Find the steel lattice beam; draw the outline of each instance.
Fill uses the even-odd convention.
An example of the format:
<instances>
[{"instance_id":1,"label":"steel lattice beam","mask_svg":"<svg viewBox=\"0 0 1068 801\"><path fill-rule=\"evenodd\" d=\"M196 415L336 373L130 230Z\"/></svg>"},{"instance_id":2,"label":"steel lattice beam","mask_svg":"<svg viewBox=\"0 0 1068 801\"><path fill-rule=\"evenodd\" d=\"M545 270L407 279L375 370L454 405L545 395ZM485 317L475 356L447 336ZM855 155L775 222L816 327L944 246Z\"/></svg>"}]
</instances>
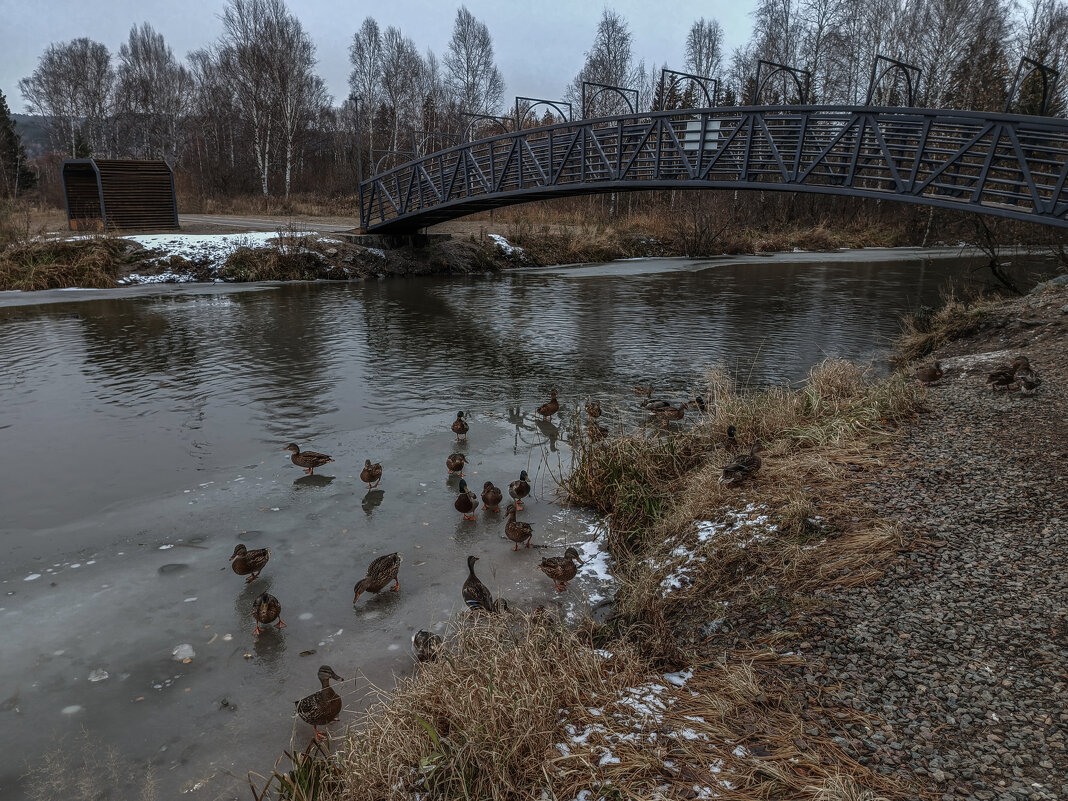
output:
<instances>
[{"instance_id":1,"label":"steel lattice beam","mask_svg":"<svg viewBox=\"0 0 1068 801\"><path fill-rule=\"evenodd\" d=\"M477 211L550 197L665 188L702 188L772 190L870 197L963 210L1068 228L1068 120L977 112L868 107L793 106L724 108L657 112L571 122L503 134L432 153L371 177L360 185L362 227L369 231L396 232L410 231Z\"/></svg>"}]
</instances>

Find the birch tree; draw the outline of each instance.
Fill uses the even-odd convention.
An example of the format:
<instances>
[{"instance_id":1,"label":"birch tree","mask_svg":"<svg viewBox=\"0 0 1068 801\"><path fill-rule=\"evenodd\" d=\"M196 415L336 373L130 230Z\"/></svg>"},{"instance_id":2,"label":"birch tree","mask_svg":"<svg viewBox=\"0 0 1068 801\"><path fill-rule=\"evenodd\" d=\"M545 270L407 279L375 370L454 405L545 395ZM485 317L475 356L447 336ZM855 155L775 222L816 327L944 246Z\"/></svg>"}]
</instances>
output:
<instances>
[{"instance_id":1,"label":"birch tree","mask_svg":"<svg viewBox=\"0 0 1068 801\"><path fill-rule=\"evenodd\" d=\"M633 38L626 20L615 11L605 8L599 21L591 49L586 53L583 67L573 80L564 97L581 109L583 81L630 89L635 79L632 50ZM626 112L628 106L619 95L609 92L601 92L583 112L592 117Z\"/></svg>"},{"instance_id":2,"label":"birch tree","mask_svg":"<svg viewBox=\"0 0 1068 801\"><path fill-rule=\"evenodd\" d=\"M367 16L354 36L349 49L349 55L352 68L349 78L349 83L352 94L359 99L361 120L365 123L368 132L367 141L369 149L374 147L374 123L382 92L382 68L383 50L382 37L378 24L372 17Z\"/></svg>"},{"instance_id":3,"label":"birch tree","mask_svg":"<svg viewBox=\"0 0 1068 801\"><path fill-rule=\"evenodd\" d=\"M687 71L705 77L718 77L722 67L724 31L716 19L707 20L702 18L693 23L687 35L685 46L685 64Z\"/></svg>"},{"instance_id":4,"label":"birch tree","mask_svg":"<svg viewBox=\"0 0 1068 801\"><path fill-rule=\"evenodd\" d=\"M192 77L189 71L177 61L162 35L156 32L148 23L131 28L128 40L119 47L116 87L116 109L137 131L138 144L133 150L143 157L163 158L176 156L179 152L179 133L182 122L189 109L192 91Z\"/></svg>"},{"instance_id":5,"label":"birch tree","mask_svg":"<svg viewBox=\"0 0 1068 801\"><path fill-rule=\"evenodd\" d=\"M446 82L462 110L473 113L494 114L499 110L504 89L503 78L495 62L492 38L486 25L474 17L464 5L457 12L452 33L444 59Z\"/></svg>"}]
</instances>

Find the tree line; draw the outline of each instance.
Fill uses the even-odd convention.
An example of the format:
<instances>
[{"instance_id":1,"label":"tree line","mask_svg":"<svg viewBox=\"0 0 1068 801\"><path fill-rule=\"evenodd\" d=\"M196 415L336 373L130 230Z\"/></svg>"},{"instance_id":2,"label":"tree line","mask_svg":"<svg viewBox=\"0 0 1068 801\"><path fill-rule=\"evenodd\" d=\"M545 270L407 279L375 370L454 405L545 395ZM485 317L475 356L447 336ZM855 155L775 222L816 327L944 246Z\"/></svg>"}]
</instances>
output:
<instances>
[{"instance_id":1,"label":"tree line","mask_svg":"<svg viewBox=\"0 0 1068 801\"><path fill-rule=\"evenodd\" d=\"M350 96L336 103L317 73L316 47L302 24L282 0L226 0L220 38L180 59L151 24L135 25L116 53L87 37L49 45L19 87L29 111L46 118L54 153L67 157L167 158L176 168L183 190L207 197L246 194L287 197L294 192L352 195L360 141L365 177L376 164L406 159L411 151L439 149L466 135L486 134L516 125L516 109L505 101L505 87L488 27L461 5L443 55L423 50L400 29L365 18L350 42ZM1068 64L1068 2L1061 0L859 0L758 0L749 41L727 53L722 26L714 19L696 19L679 47L683 57L678 65L636 58L633 34L623 14L605 8L575 78L557 95L578 117L705 105L708 88L714 86L714 103L733 106L754 101L759 60L796 67L812 103L847 104L865 103L872 64L879 53L909 63L922 70L915 99L917 106L1001 110L1008 95L1020 57L1026 56L1056 69ZM762 88L761 103L798 102L797 84L782 73ZM518 110L526 126L558 120L563 105ZM901 75L895 72L876 101L903 103ZM1020 95L1018 110L1036 113L1039 81L1031 80ZM661 69L669 67L711 79L661 84ZM17 146L0 142L0 176L11 176ZM1062 114L1068 100L1068 80L1058 85L1049 113ZM0 192L14 180L3 177Z\"/></svg>"}]
</instances>

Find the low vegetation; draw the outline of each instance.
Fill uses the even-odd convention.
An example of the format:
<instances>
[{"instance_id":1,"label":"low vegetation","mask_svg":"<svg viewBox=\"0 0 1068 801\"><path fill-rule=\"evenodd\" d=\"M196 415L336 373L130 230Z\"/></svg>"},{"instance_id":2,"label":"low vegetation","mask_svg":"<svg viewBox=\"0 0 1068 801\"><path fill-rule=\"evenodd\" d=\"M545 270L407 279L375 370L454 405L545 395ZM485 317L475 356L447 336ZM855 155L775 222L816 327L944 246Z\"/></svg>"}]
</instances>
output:
<instances>
[{"instance_id":1,"label":"low vegetation","mask_svg":"<svg viewBox=\"0 0 1068 801\"><path fill-rule=\"evenodd\" d=\"M0 290L14 290L33 291L71 287L94 288L111 288L117 286L117 280L128 265L134 262L129 243L119 239L104 237L89 237L70 240L25 240L0 250Z\"/></svg>"},{"instance_id":2,"label":"low vegetation","mask_svg":"<svg viewBox=\"0 0 1068 801\"><path fill-rule=\"evenodd\" d=\"M948 342L965 337L975 332L997 302L997 298L978 297L960 298L951 290L944 295L942 306L937 311L926 307L904 317L902 323L902 333L895 344L894 359L897 364L905 365L928 356Z\"/></svg>"}]
</instances>

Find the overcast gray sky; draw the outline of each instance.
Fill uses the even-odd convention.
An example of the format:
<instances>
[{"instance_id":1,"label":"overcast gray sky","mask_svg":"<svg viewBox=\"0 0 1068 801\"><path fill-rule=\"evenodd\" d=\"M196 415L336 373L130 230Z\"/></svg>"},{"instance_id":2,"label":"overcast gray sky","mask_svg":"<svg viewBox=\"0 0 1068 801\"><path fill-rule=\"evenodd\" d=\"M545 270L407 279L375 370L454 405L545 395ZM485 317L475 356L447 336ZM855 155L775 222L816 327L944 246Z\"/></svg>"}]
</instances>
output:
<instances>
[{"instance_id":1,"label":"overcast gray sky","mask_svg":"<svg viewBox=\"0 0 1068 801\"><path fill-rule=\"evenodd\" d=\"M636 58L681 69L685 36L691 23L699 17L716 17L725 29L727 52L748 38L754 0L612 0L608 3L572 0L466 0L467 7L488 25L494 40L497 59L507 85L507 96L557 97L581 67L602 8L607 4L622 13L631 24ZM14 112L25 112L25 104L17 87L18 81L31 73L48 43L84 36L103 42L114 54L132 26L146 21L162 33L179 58L219 37L222 0L0 0L0 87ZM310 0L290 0L289 7L302 21L317 46L319 72L337 102L348 94L348 45L361 20L370 13L383 28L394 24L415 41L422 52L429 46L439 55L444 51L459 2L423 0L390 0L386 2Z\"/></svg>"}]
</instances>

